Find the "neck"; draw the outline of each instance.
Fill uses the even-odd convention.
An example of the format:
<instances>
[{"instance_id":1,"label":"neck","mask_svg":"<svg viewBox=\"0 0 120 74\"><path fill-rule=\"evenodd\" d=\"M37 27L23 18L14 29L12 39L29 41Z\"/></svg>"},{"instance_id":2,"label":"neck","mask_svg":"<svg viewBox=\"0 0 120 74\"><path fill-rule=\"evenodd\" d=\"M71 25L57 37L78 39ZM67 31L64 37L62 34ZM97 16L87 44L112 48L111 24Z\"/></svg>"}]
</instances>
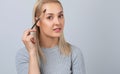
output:
<instances>
[{"instance_id":1,"label":"neck","mask_svg":"<svg viewBox=\"0 0 120 74\"><path fill-rule=\"evenodd\" d=\"M58 43L58 38L54 38L45 36L40 36L40 46L46 48L51 48L57 45Z\"/></svg>"}]
</instances>

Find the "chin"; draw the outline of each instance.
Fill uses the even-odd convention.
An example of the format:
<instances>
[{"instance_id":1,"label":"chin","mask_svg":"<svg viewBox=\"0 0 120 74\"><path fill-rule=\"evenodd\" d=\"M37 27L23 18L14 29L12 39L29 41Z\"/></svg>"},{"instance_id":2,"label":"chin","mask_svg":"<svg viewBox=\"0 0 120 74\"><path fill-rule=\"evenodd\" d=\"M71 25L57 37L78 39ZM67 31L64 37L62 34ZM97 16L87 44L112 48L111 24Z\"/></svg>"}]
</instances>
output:
<instances>
[{"instance_id":1,"label":"chin","mask_svg":"<svg viewBox=\"0 0 120 74\"><path fill-rule=\"evenodd\" d=\"M61 35L61 33L57 33L59 34L54 34L53 37L60 37Z\"/></svg>"},{"instance_id":2,"label":"chin","mask_svg":"<svg viewBox=\"0 0 120 74\"><path fill-rule=\"evenodd\" d=\"M60 37L62 35L55 35L52 37Z\"/></svg>"}]
</instances>

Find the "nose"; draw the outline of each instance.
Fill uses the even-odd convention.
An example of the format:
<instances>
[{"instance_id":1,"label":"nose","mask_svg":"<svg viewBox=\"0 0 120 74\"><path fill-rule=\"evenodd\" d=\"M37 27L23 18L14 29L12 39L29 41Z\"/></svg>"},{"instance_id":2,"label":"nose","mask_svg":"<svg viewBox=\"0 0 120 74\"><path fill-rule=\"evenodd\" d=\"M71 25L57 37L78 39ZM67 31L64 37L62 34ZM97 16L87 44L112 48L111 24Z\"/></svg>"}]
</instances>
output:
<instances>
[{"instance_id":1,"label":"nose","mask_svg":"<svg viewBox=\"0 0 120 74\"><path fill-rule=\"evenodd\" d=\"M61 24L60 23L60 19L56 17L54 20L54 24L57 25Z\"/></svg>"}]
</instances>

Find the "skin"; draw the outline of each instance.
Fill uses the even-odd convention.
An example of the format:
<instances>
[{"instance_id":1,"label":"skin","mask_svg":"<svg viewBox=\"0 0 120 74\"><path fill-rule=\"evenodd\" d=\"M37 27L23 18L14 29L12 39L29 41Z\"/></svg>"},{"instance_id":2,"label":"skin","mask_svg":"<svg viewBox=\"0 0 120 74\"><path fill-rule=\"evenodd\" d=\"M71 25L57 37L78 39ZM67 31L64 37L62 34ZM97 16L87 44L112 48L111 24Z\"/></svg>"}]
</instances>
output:
<instances>
[{"instance_id":1,"label":"skin","mask_svg":"<svg viewBox=\"0 0 120 74\"><path fill-rule=\"evenodd\" d=\"M42 6L42 10L46 9L46 12L41 14L40 21L38 21L37 25L40 29L40 43L41 47L48 48L49 48L53 47L58 44L58 39L62 33L63 32L64 24L64 19L63 10L61 6L60 7L59 3L47 3ZM30 59L29 60L29 73L27 74L40 74L39 66L38 63L37 58L37 54L36 41L34 36L29 33L32 32L36 32L36 30L34 29L29 29L25 31L22 38L23 42L27 49L29 54Z\"/></svg>"},{"instance_id":2,"label":"skin","mask_svg":"<svg viewBox=\"0 0 120 74\"><path fill-rule=\"evenodd\" d=\"M42 19L38 22L37 26L39 26L41 34L40 32L40 38L41 42L40 40L41 46L48 48L55 46L58 42L58 36L59 38L63 30L64 26L64 21L63 10L61 6L57 3L50 3L48 4L44 4L42 8L42 10L46 9L46 12L42 14L44 15L41 16ZM54 29L56 28L61 28L61 31L59 32L55 32ZM47 44L46 42L47 40Z\"/></svg>"}]
</instances>

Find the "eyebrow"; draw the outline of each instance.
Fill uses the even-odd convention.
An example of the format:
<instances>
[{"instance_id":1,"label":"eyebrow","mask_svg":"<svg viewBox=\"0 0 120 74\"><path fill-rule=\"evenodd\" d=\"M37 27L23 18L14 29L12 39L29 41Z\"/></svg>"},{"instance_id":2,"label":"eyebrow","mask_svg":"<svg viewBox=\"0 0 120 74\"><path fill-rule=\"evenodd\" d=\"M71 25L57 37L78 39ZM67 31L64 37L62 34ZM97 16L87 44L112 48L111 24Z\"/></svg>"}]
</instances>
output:
<instances>
[{"instance_id":1,"label":"eyebrow","mask_svg":"<svg viewBox=\"0 0 120 74\"><path fill-rule=\"evenodd\" d=\"M46 15L53 15L53 13L46 13ZM59 14L64 13L62 12L64 11L60 11L60 12L57 13Z\"/></svg>"}]
</instances>

